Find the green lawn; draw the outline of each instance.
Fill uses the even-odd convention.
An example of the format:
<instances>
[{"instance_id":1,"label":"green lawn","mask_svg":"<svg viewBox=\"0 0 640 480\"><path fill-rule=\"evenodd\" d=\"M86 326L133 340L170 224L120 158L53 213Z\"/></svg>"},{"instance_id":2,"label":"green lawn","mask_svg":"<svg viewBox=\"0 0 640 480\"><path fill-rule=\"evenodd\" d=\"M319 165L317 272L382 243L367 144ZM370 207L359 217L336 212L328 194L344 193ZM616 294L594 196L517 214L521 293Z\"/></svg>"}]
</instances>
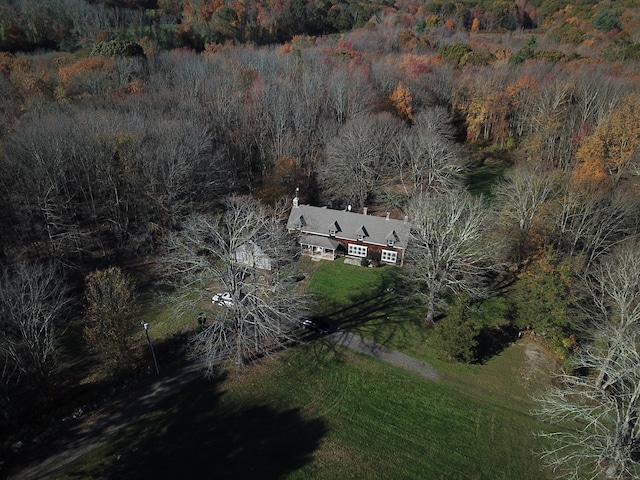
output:
<instances>
[{"instance_id":1,"label":"green lawn","mask_svg":"<svg viewBox=\"0 0 640 480\"><path fill-rule=\"evenodd\" d=\"M394 271L393 267L370 268L366 267L344 264L342 258L332 262L318 262L310 286L310 290L318 300L316 314L331 314L337 310L356 305L364 300L381 295L384 291L385 282L390 281Z\"/></svg>"},{"instance_id":2,"label":"green lawn","mask_svg":"<svg viewBox=\"0 0 640 480\"><path fill-rule=\"evenodd\" d=\"M531 452L536 446L530 431L537 426L529 416L518 409L507 409L499 403L477 398L443 382L435 384L398 369L341 350L336 352L321 342L286 352L242 373L211 381L197 381L128 428L122 433L65 470L58 478L220 478L365 478L528 479L545 478Z\"/></svg>"},{"instance_id":3,"label":"green lawn","mask_svg":"<svg viewBox=\"0 0 640 480\"><path fill-rule=\"evenodd\" d=\"M492 190L495 184L503 178L508 168L508 166L503 163L497 162L486 162L485 164L473 170L468 174L466 179L468 190L472 193L478 195L483 195L488 198L492 198Z\"/></svg>"},{"instance_id":4,"label":"green lawn","mask_svg":"<svg viewBox=\"0 0 640 480\"><path fill-rule=\"evenodd\" d=\"M309 286L317 297L317 313L340 325L431 362L441 372L442 380L434 384L415 375L343 349L322 338L267 359L240 372L234 370L211 381L198 380L116 436L66 469L59 479L110 478L236 478L347 479L351 478L410 479L544 479L552 477L539 469L539 460L532 452L540 447L531 432L544 428L530 416L528 394L536 385L523 381L523 369L527 366L526 344L520 341L479 366L444 363L429 349L429 334L420 321L420 309L399 291L387 292L386 287L396 284L396 269L389 267L370 269L333 262L317 264ZM489 305L483 311L491 317L501 311L498 305Z\"/></svg>"},{"instance_id":5,"label":"green lawn","mask_svg":"<svg viewBox=\"0 0 640 480\"><path fill-rule=\"evenodd\" d=\"M402 350L412 355L416 354L415 347L421 348L420 342L424 341L426 332L420 322L422 309L413 300L402 293L402 280L397 267L387 266L376 268L369 268L344 264L340 259L333 262L320 262L314 273L309 286L310 291L315 294L316 302L315 314L328 320L338 327L349 330L388 346ZM394 288L394 293L387 292L387 288Z\"/></svg>"},{"instance_id":6,"label":"green lawn","mask_svg":"<svg viewBox=\"0 0 640 480\"><path fill-rule=\"evenodd\" d=\"M187 295L183 298L178 299L176 294L172 292L161 293L154 291L141 296L139 306L142 313L141 320L146 320L149 324L150 331L153 337L159 340L168 340L175 334L180 332L193 330L197 325L197 321L198 315L202 312L206 312L212 308L211 303L202 301L196 308L192 306L198 302L198 296L194 293ZM183 305L188 305L178 309L171 307L178 301ZM140 330L140 338L144 337L144 331L141 325Z\"/></svg>"}]
</instances>

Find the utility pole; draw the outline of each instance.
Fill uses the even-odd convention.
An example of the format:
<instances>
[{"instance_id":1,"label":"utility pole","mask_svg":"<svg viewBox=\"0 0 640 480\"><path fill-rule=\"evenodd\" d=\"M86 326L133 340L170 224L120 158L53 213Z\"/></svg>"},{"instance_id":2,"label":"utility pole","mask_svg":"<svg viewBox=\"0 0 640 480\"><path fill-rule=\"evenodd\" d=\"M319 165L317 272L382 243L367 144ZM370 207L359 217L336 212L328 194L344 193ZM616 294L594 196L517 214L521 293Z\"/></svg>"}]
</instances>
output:
<instances>
[{"instance_id":1,"label":"utility pole","mask_svg":"<svg viewBox=\"0 0 640 480\"><path fill-rule=\"evenodd\" d=\"M156 372L159 376L159 370L155 354L151 340L148 329L149 325L147 321L142 321L141 323L143 326L145 330L146 336L152 356Z\"/></svg>"}]
</instances>

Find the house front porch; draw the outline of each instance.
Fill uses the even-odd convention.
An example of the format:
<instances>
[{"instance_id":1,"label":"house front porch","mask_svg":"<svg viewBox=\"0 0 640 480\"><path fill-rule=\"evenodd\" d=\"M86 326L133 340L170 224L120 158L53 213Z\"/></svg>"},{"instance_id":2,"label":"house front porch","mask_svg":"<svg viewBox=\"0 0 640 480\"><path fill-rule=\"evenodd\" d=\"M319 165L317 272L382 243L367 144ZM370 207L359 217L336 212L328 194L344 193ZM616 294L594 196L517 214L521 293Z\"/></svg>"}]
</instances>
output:
<instances>
[{"instance_id":1,"label":"house front porch","mask_svg":"<svg viewBox=\"0 0 640 480\"><path fill-rule=\"evenodd\" d=\"M302 255L311 257L314 260L334 260L338 254L339 249L344 250L344 246L338 241L331 238L313 235L302 236L300 240L301 250Z\"/></svg>"}]
</instances>

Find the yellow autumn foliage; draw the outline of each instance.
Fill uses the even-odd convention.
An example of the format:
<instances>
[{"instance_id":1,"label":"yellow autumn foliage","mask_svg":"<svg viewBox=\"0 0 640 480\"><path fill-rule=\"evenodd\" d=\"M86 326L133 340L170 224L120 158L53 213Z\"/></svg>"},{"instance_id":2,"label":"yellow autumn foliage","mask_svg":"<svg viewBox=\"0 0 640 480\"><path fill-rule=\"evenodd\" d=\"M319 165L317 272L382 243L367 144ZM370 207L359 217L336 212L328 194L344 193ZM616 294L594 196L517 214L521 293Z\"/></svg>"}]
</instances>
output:
<instances>
[{"instance_id":1,"label":"yellow autumn foliage","mask_svg":"<svg viewBox=\"0 0 640 480\"><path fill-rule=\"evenodd\" d=\"M640 93L636 92L626 96L622 101L619 107L600 123L592 134L587 136L576 153L576 157L589 165L594 165L597 161L606 175L619 175L624 167L640 149Z\"/></svg>"}]
</instances>

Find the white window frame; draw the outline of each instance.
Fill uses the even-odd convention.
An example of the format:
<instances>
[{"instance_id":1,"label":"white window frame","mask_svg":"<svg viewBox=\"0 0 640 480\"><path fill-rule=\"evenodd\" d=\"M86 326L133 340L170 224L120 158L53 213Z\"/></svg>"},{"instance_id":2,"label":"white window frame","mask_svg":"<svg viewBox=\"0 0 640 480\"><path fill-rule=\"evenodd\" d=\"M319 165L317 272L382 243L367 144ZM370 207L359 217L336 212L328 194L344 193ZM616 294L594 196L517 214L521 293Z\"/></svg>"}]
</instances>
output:
<instances>
[{"instance_id":1,"label":"white window frame","mask_svg":"<svg viewBox=\"0 0 640 480\"><path fill-rule=\"evenodd\" d=\"M388 250L382 249L381 254L381 261L387 263L391 263L396 264L397 262L397 257L398 253L395 251Z\"/></svg>"},{"instance_id":2,"label":"white window frame","mask_svg":"<svg viewBox=\"0 0 640 480\"><path fill-rule=\"evenodd\" d=\"M366 246L354 244L349 244L348 247L348 255L357 257L361 257L363 258L367 257L368 251L368 247Z\"/></svg>"}]
</instances>

